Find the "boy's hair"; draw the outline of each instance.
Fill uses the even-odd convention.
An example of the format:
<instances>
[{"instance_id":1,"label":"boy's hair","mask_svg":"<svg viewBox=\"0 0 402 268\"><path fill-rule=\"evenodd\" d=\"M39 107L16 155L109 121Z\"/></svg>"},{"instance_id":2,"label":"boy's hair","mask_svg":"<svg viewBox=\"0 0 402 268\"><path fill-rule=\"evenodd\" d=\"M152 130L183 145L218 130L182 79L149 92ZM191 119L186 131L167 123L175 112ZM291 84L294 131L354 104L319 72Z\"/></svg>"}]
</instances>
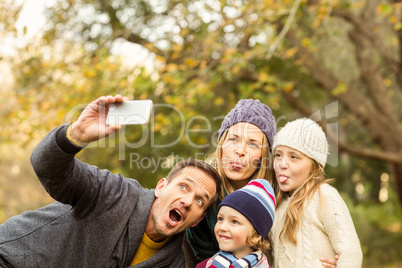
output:
<instances>
[{"instance_id":1,"label":"boy's hair","mask_svg":"<svg viewBox=\"0 0 402 268\"><path fill-rule=\"evenodd\" d=\"M217 199L221 194L222 182L222 180L218 172L210 165L203 161L202 161L195 159L187 159L179 162L173 167L169 173L166 178L168 182L168 183L174 179L178 174L182 174L188 167L192 167L200 170L210 177L215 181L216 187L216 193L214 197L212 198L210 203L208 207L210 207L214 204Z\"/></svg>"},{"instance_id":2,"label":"boy's hair","mask_svg":"<svg viewBox=\"0 0 402 268\"><path fill-rule=\"evenodd\" d=\"M270 244L267 238L255 239L259 237L261 237L255 229L250 233L248 235L246 241L249 246L254 250L259 250L257 249L264 250L268 249L270 248Z\"/></svg>"}]
</instances>

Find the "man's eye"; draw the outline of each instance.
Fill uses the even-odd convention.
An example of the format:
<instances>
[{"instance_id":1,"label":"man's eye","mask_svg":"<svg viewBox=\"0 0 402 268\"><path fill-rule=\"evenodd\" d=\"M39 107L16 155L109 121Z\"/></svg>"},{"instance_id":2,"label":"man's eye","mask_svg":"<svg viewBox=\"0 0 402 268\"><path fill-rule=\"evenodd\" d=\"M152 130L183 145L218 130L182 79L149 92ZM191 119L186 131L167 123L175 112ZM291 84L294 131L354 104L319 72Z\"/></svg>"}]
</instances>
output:
<instances>
[{"instance_id":1,"label":"man's eye","mask_svg":"<svg viewBox=\"0 0 402 268\"><path fill-rule=\"evenodd\" d=\"M201 199L196 199L196 202L201 206L205 205L204 204L204 201Z\"/></svg>"}]
</instances>

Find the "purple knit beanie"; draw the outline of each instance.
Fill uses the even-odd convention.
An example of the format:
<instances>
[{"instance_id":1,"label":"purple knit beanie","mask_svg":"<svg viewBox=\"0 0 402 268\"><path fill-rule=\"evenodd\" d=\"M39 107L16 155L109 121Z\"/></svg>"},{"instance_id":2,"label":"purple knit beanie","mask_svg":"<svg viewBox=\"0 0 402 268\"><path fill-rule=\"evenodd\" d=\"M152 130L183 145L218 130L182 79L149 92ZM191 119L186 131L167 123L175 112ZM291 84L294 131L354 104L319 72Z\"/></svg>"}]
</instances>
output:
<instances>
[{"instance_id":1,"label":"purple knit beanie","mask_svg":"<svg viewBox=\"0 0 402 268\"><path fill-rule=\"evenodd\" d=\"M273 224L276 206L276 200L273 188L267 180L261 179L256 179L250 181L246 186L231 193L225 197L219 205L218 209L223 206L231 207L246 217L252 224L262 239L266 238Z\"/></svg>"},{"instance_id":2,"label":"purple knit beanie","mask_svg":"<svg viewBox=\"0 0 402 268\"><path fill-rule=\"evenodd\" d=\"M276 126L275 119L270 108L262 103L258 100L248 99L241 99L229 113L225 117L221 125L219 132L218 141L221 138L225 130L230 127L240 122L245 122L250 123L260 128L265 135L269 143L270 149L272 146L274 141L274 137L276 133Z\"/></svg>"}]
</instances>

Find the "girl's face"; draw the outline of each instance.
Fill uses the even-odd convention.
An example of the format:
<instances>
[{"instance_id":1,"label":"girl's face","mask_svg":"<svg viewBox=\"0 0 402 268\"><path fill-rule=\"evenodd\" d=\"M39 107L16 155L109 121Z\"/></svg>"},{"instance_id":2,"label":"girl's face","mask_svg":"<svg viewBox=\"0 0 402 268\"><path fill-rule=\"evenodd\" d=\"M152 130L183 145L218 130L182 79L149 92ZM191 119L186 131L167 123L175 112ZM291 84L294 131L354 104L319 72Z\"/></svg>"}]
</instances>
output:
<instances>
[{"instance_id":1,"label":"girl's face","mask_svg":"<svg viewBox=\"0 0 402 268\"><path fill-rule=\"evenodd\" d=\"M250 247L247 242L247 238L250 233L254 231L254 227L248 219L236 210L230 207L226 206L222 206L218 212L217 221L214 230L216 238L219 244L219 248L224 251L229 251L234 255L239 258L243 258L249 254L254 250Z\"/></svg>"},{"instance_id":2,"label":"girl's face","mask_svg":"<svg viewBox=\"0 0 402 268\"><path fill-rule=\"evenodd\" d=\"M229 128L225 139L222 145L222 157L221 162L222 168L227 178L228 178L235 189L239 189L247 184L250 178L258 168L262 153L264 133L256 126L252 124L243 122L234 125Z\"/></svg>"},{"instance_id":3,"label":"girl's face","mask_svg":"<svg viewBox=\"0 0 402 268\"><path fill-rule=\"evenodd\" d=\"M280 189L284 192L289 192L290 195L304 182L307 180L312 170L313 160L299 151L286 146L276 146L274 154L274 167L276 179L279 185Z\"/></svg>"}]
</instances>

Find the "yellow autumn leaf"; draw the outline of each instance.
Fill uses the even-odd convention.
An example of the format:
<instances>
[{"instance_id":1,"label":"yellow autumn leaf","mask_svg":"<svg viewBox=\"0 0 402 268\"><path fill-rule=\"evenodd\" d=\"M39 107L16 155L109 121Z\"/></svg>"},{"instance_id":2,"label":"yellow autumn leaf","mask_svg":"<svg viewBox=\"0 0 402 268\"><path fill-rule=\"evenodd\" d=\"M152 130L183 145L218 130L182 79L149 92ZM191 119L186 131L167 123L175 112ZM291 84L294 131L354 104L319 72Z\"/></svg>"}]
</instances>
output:
<instances>
[{"instance_id":1,"label":"yellow autumn leaf","mask_svg":"<svg viewBox=\"0 0 402 268\"><path fill-rule=\"evenodd\" d=\"M222 97L218 97L214 99L214 105L219 106L223 104L224 103L224 99Z\"/></svg>"},{"instance_id":2,"label":"yellow autumn leaf","mask_svg":"<svg viewBox=\"0 0 402 268\"><path fill-rule=\"evenodd\" d=\"M194 68L198 65L198 61L197 61L194 59L190 58L186 58L184 61L184 63L192 68Z\"/></svg>"},{"instance_id":3,"label":"yellow autumn leaf","mask_svg":"<svg viewBox=\"0 0 402 268\"><path fill-rule=\"evenodd\" d=\"M392 86L392 80L390 79L384 79L384 81L383 81L385 86L388 87Z\"/></svg>"},{"instance_id":4,"label":"yellow autumn leaf","mask_svg":"<svg viewBox=\"0 0 402 268\"><path fill-rule=\"evenodd\" d=\"M347 92L348 88L346 84L342 82L339 82L337 85L331 92L332 95L335 96L342 94L346 92Z\"/></svg>"},{"instance_id":5,"label":"yellow autumn leaf","mask_svg":"<svg viewBox=\"0 0 402 268\"><path fill-rule=\"evenodd\" d=\"M96 71L91 69L92 70L88 70L84 72L84 76L90 78L95 77L96 75Z\"/></svg>"},{"instance_id":6,"label":"yellow autumn leaf","mask_svg":"<svg viewBox=\"0 0 402 268\"><path fill-rule=\"evenodd\" d=\"M284 91L287 93L291 92L293 90L294 86L294 85L291 81L290 83L286 83L284 87Z\"/></svg>"},{"instance_id":7,"label":"yellow autumn leaf","mask_svg":"<svg viewBox=\"0 0 402 268\"><path fill-rule=\"evenodd\" d=\"M297 52L299 50L295 47L293 48L287 49L285 52L285 58L289 58L293 57Z\"/></svg>"},{"instance_id":8,"label":"yellow autumn leaf","mask_svg":"<svg viewBox=\"0 0 402 268\"><path fill-rule=\"evenodd\" d=\"M311 45L311 41L310 38L305 38L307 37L303 38L301 41L301 44L306 47L310 46Z\"/></svg>"},{"instance_id":9,"label":"yellow autumn leaf","mask_svg":"<svg viewBox=\"0 0 402 268\"><path fill-rule=\"evenodd\" d=\"M155 59L158 61L163 62L161 63L165 63L165 58L159 55L156 55Z\"/></svg>"}]
</instances>

